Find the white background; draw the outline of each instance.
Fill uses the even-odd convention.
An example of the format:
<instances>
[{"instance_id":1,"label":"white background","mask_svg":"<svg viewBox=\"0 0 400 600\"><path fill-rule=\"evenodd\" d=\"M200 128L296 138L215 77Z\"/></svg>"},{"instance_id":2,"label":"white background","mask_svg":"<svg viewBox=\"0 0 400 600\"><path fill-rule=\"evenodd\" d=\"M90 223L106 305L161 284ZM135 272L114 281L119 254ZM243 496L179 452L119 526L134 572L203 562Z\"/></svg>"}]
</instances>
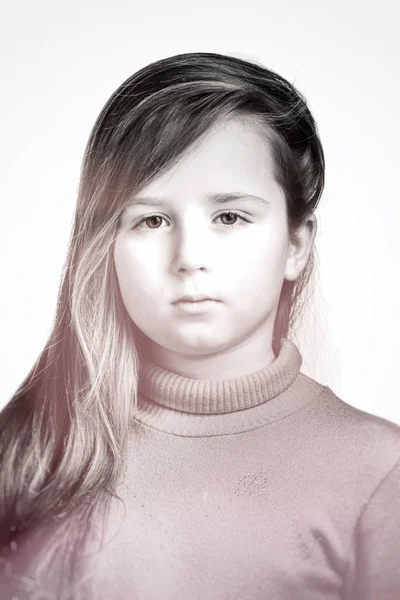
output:
<instances>
[{"instance_id":1,"label":"white background","mask_svg":"<svg viewBox=\"0 0 400 600\"><path fill-rule=\"evenodd\" d=\"M295 337L303 356L302 371L333 389L345 402L400 424L399 369L399 248L398 243L399 201L399 81L400 49L396 3L385 0L378 3L308 0L287 2L177 1L139 3L95 0L59 2L25 2L3 4L0 32L1 56L0 132L1 267L1 348L0 407L4 406L40 354L50 330L75 207L80 166L85 145L95 119L108 98L127 77L150 62L181 52L206 51L223 53L256 60L287 78L305 95L318 124L326 156L326 188L316 215L319 223L316 243L319 259L316 296L308 308L307 318Z\"/></svg>"}]
</instances>

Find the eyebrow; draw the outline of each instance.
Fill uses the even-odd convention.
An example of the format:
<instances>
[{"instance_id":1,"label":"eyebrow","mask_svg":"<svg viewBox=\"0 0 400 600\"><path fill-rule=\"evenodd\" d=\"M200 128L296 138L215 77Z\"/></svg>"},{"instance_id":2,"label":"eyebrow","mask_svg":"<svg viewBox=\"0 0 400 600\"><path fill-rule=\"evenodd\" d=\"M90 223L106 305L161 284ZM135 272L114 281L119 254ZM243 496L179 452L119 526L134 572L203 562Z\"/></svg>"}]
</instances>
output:
<instances>
[{"instance_id":1,"label":"eyebrow","mask_svg":"<svg viewBox=\"0 0 400 600\"><path fill-rule=\"evenodd\" d=\"M216 193L207 195L204 201L208 204L223 204L240 199L246 199L261 204L269 204L269 202L264 198L243 192L231 192L229 193ZM134 196L128 206L127 208L141 205L146 206L151 206L164 207L168 206L169 198L146 197Z\"/></svg>"}]
</instances>

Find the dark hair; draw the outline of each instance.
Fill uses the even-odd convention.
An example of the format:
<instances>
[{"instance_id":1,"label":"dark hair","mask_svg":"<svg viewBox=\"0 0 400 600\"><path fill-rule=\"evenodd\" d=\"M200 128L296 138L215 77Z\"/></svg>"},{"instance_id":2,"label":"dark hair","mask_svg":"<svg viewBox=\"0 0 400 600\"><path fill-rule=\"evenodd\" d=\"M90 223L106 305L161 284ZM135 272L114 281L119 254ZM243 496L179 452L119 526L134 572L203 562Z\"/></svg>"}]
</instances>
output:
<instances>
[{"instance_id":1,"label":"dark hair","mask_svg":"<svg viewBox=\"0 0 400 600\"><path fill-rule=\"evenodd\" d=\"M70 578L85 536L89 536L90 527L84 527L115 493L116 483L122 471L129 427L136 408L138 376L138 354L129 319L122 304L112 258L112 247L118 233L121 215L131 196L173 166L218 122L233 117L243 119L257 125L270 143L274 159L275 177L285 194L289 232L293 235L316 208L324 187L324 156L315 122L301 94L285 79L262 65L235 57L211 53L184 53L149 64L127 79L112 95L98 117L90 135L83 160L74 224L61 283L56 314L49 338L31 370L0 414L0 544L4 550L19 541L30 561L37 557L22 542L52 523L59 534L50 536L50 556L59 544L64 554L66 538L75 542L75 549L71 550ZM288 336L299 301L314 268L314 248L306 266L296 282L284 281L274 325L273 350L278 355L281 338Z\"/></svg>"}]
</instances>

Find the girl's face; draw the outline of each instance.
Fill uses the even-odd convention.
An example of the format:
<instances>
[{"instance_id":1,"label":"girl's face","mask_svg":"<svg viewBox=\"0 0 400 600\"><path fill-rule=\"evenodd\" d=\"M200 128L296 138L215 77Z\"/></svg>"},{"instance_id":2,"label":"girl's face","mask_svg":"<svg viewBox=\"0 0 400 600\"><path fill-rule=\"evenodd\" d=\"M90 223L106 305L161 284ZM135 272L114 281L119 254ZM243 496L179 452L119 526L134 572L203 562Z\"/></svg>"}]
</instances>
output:
<instances>
[{"instance_id":1,"label":"girl's face","mask_svg":"<svg viewBox=\"0 0 400 600\"><path fill-rule=\"evenodd\" d=\"M231 120L215 127L179 165L144 188L137 197L146 198L146 205L136 202L124 213L120 234L114 246L115 267L124 305L132 320L143 336L145 353L161 366L186 376L201 378L218 378L235 377L267 366L274 358L271 346L274 320L284 278L295 279L304 265L296 265L295 252L291 247L287 231L285 196L273 177L273 165L267 142L254 128L237 120ZM186 312L173 302L185 294L205 295L218 300L193 312ZM220 203L212 202L208 199L216 194L225 195L234 193L243 196ZM166 202L157 204L154 200Z\"/></svg>"}]
</instances>

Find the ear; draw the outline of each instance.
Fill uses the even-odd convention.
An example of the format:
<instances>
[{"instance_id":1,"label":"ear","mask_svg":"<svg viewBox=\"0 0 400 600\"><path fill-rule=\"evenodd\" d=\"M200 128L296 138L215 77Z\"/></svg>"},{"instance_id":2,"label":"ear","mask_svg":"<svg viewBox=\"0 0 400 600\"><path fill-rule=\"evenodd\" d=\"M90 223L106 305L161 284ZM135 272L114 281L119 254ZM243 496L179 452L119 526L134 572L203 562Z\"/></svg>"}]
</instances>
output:
<instances>
[{"instance_id":1,"label":"ear","mask_svg":"<svg viewBox=\"0 0 400 600\"><path fill-rule=\"evenodd\" d=\"M314 242L317 230L317 220L314 214L311 214L298 231L292 235L292 239L289 240L288 251L288 255L286 265L284 278L289 281L295 281L299 276L307 264Z\"/></svg>"}]
</instances>

